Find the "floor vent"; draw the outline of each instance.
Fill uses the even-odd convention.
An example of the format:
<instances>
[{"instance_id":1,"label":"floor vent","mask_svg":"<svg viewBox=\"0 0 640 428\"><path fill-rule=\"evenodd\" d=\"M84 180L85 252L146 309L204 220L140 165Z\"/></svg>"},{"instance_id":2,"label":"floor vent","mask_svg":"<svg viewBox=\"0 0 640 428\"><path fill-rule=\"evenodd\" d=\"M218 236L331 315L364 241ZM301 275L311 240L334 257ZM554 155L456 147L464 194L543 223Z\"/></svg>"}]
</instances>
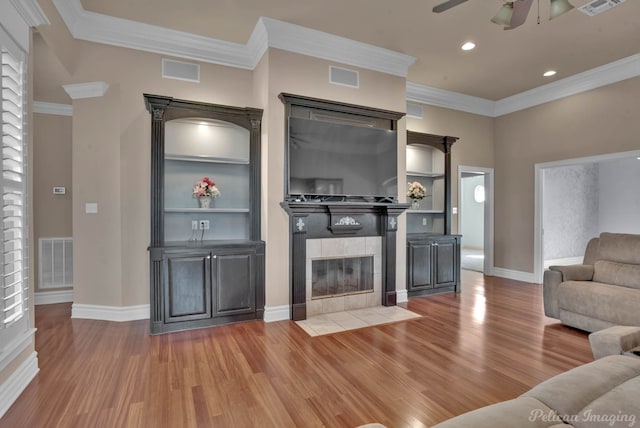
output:
<instances>
[{"instance_id":1,"label":"floor vent","mask_svg":"<svg viewBox=\"0 0 640 428\"><path fill-rule=\"evenodd\" d=\"M345 69L333 66L330 66L330 83L348 87L359 88L359 73L353 70Z\"/></svg>"},{"instance_id":2,"label":"floor vent","mask_svg":"<svg viewBox=\"0 0 640 428\"><path fill-rule=\"evenodd\" d=\"M39 289L47 289L73 287L73 242L72 238L39 238Z\"/></svg>"},{"instance_id":3,"label":"floor vent","mask_svg":"<svg viewBox=\"0 0 640 428\"><path fill-rule=\"evenodd\" d=\"M171 60L163 58L162 61L162 77L166 78L200 83L200 68L199 64Z\"/></svg>"}]
</instances>

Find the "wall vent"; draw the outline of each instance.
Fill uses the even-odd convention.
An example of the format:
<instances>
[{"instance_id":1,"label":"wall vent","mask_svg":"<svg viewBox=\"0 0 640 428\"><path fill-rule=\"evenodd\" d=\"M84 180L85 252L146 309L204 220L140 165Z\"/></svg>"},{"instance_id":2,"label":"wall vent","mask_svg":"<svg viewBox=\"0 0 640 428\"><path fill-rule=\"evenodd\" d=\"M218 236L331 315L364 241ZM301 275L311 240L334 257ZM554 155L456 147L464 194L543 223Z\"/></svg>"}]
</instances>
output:
<instances>
[{"instance_id":1,"label":"wall vent","mask_svg":"<svg viewBox=\"0 0 640 428\"><path fill-rule=\"evenodd\" d=\"M625 2L625 0L594 0L578 8L582 12L590 16L594 16L606 11L620 4Z\"/></svg>"},{"instance_id":2,"label":"wall vent","mask_svg":"<svg viewBox=\"0 0 640 428\"><path fill-rule=\"evenodd\" d=\"M330 79L328 80L333 84L355 88L359 88L359 72L357 71L331 66L329 68Z\"/></svg>"},{"instance_id":3,"label":"wall vent","mask_svg":"<svg viewBox=\"0 0 640 428\"><path fill-rule=\"evenodd\" d=\"M407 117L417 118L418 119L422 119L423 117L423 106L419 104L414 103L410 103L408 102L406 106Z\"/></svg>"},{"instance_id":4,"label":"wall vent","mask_svg":"<svg viewBox=\"0 0 640 428\"><path fill-rule=\"evenodd\" d=\"M178 61L162 58L162 77L164 78L180 80L199 83L200 81L200 68L199 64Z\"/></svg>"},{"instance_id":5,"label":"wall vent","mask_svg":"<svg viewBox=\"0 0 640 428\"><path fill-rule=\"evenodd\" d=\"M73 287L73 242L72 238L39 238L39 289L47 289Z\"/></svg>"}]
</instances>

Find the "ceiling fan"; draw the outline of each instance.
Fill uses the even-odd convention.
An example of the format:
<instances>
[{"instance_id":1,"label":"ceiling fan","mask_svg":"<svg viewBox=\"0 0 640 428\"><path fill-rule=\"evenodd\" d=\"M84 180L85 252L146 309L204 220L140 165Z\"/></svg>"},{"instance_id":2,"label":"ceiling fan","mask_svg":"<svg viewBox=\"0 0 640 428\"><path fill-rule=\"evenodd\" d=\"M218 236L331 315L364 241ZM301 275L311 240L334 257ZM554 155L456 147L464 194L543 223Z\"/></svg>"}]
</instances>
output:
<instances>
[{"instance_id":1,"label":"ceiling fan","mask_svg":"<svg viewBox=\"0 0 640 428\"><path fill-rule=\"evenodd\" d=\"M490 21L504 27L505 30L513 29L519 27L525 22L534 0L506 0L495 16ZM550 0L550 19L555 18L574 8L567 0ZM433 13L440 13L466 2L467 0L448 0L432 8ZM538 24L540 19L538 15Z\"/></svg>"}]
</instances>

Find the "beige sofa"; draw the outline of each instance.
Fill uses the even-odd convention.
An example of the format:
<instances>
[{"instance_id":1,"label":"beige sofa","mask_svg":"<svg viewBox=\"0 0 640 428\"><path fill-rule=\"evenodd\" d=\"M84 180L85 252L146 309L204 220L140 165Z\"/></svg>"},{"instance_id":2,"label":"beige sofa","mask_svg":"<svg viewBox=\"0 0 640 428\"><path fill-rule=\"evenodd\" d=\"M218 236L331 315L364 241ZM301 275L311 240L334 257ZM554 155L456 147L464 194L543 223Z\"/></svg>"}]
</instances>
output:
<instances>
[{"instance_id":1,"label":"beige sofa","mask_svg":"<svg viewBox=\"0 0 640 428\"><path fill-rule=\"evenodd\" d=\"M640 426L640 358L614 354L573 369L547 380L515 399L495 404L466 413L436 425L432 428L560 428L629 427Z\"/></svg>"},{"instance_id":2,"label":"beige sofa","mask_svg":"<svg viewBox=\"0 0 640 428\"><path fill-rule=\"evenodd\" d=\"M608 233L603 233L598 237L591 240L586 249L583 264L566 266L552 266L544 272L543 290L545 315L559 319L562 323L589 332L605 329L614 325L640 326L640 235Z\"/></svg>"}]
</instances>

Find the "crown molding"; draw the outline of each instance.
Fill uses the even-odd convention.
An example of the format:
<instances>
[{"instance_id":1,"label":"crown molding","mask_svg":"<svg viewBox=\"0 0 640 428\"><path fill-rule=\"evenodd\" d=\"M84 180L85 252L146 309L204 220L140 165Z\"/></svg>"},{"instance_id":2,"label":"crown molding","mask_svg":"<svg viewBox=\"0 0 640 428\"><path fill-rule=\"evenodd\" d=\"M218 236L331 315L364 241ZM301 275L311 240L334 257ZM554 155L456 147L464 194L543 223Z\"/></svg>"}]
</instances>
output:
<instances>
[{"instance_id":1,"label":"crown molding","mask_svg":"<svg viewBox=\"0 0 640 428\"><path fill-rule=\"evenodd\" d=\"M467 95L460 93L423 85L407 81L406 87L407 95L407 100L414 102L446 108L491 117L495 117L495 101Z\"/></svg>"},{"instance_id":2,"label":"crown molding","mask_svg":"<svg viewBox=\"0 0 640 428\"><path fill-rule=\"evenodd\" d=\"M103 96L109 88L109 84L105 82L96 81L98 82L93 82L74 84L63 85L64 89L70 97L74 100L79 99L99 97Z\"/></svg>"},{"instance_id":3,"label":"crown molding","mask_svg":"<svg viewBox=\"0 0 640 428\"><path fill-rule=\"evenodd\" d=\"M245 45L215 39L120 18L113 17L84 10L79 0L53 0L54 4L74 38L88 41L194 60L225 65L237 68L249 69L253 67Z\"/></svg>"},{"instance_id":4,"label":"crown molding","mask_svg":"<svg viewBox=\"0 0 640 428\"><path fill-rule=\"evenodd\" d=\"M36 27L40 25L49 25L50 23L48 19L36 0L10 0L10 2L22 17L29 27Z\"/></svg>"},{"instance_id":5,"label":"crown molding","mask_svg":"<svg viewBox=\"0 0 640 428\"><path fill-rule=\"evenodd\" d=\"M636 54L617 61L544 85L500 100L496 102L495 115L496 117L539 105L584 92L631 78L640 76L640 54Z\"/></svg>"},{"instance_id":6,"label":"crown molding","mask_svg":"<svg viewBox=\"0 0 640 428\"><path fill-rule=\"evenodd\" d=\"M119 18L104 15L84 10L79 0L52 0L74 38L84 40L205 62L246 69L253 69L269 47L280 49L390 74L407 77L408 67L415 61L415 57L329 34L269 18L261 17L258 21L247 44L239 44Z\"/></svg>"},{"instance_id":7,"label":"crown molding","mask_svg":"<svg viewBox=\"0 0 640 428\"><path fill-rule=\"evenodd\" d=\"M198 61L252 70L270 47L393 75L406 77L415 57L315 30L265 17L259 19L246 45L230 42L100 14L84 10L79 0L52 0L72 35L78 39L150 52ZM491 117L497 117L634 77L640 76L640 53L591 70L496 101L481 98L411 82L407 82L407 100L420 103ZM12 3L38 4L33 0L11 0Z\"/></svg>"},{"instance_id":8,"label":"crown molding","mask_svg":"<svg viewBox=\"0 0 640 428\"><path fill-rule=\"evenodd\" d=\"M268 37L268 46L275 48L349 65L398 76L407 77L409 66L415 62L416 58L412 56L316 30L261 16L260 21L265 26Z\"/></svg>"},{"instance_id":9,"label":"crown molding","mask_svg":"<svg viewBox=\"0 0 640 428\"><path fill-rule=\"evenodd\" d=\"M52 115L69 116L73 116L73 109L72 105L55 103L37 101L33 101L33 113L48 114Z\"/></svg>"},{"instance_id":10,"label":"crown molding","mask_svg":"<svg viewBox=\"0 0 640 428\"><path fill-rule=\"evenodd\" d=\"M476 97L411 82L407 82L407 100L440 107L492 117L498 117L601 87L631 78L640 76L640 54L637 54L539 87L496 101Z\"/></svg>"}]
</instances>

